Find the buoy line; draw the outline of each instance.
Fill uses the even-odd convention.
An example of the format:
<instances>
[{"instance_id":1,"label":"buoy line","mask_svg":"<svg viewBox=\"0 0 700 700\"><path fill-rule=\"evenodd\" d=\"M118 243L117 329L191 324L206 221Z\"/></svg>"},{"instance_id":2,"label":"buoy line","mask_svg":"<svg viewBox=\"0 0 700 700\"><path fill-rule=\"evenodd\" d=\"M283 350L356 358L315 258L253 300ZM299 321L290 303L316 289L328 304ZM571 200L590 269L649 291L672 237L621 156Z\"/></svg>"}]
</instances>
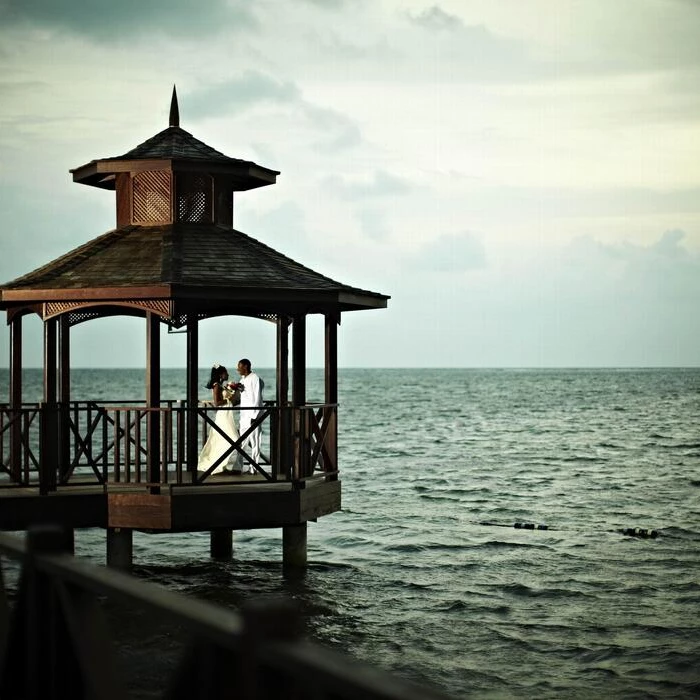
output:
<instances>
[{"instance_id":1,"label":"buoy line","mask_svg":"<svg viewBox=\"0 0 700 700\"><path fill-rule=\"evenodd\" d=\"M546 524L539 524L524 522L516 522L512 524L501 523L486 521L471 521L478 524L486 526L502 527L516 529L546 531L576 531L572 528L553 528ZM658 538L660 534L657 530L653 529L635 527L625 528L608 531L620 533L626 536L641 538L645 539L649 538L653 539Z\"/></svg>"}]
</instances>

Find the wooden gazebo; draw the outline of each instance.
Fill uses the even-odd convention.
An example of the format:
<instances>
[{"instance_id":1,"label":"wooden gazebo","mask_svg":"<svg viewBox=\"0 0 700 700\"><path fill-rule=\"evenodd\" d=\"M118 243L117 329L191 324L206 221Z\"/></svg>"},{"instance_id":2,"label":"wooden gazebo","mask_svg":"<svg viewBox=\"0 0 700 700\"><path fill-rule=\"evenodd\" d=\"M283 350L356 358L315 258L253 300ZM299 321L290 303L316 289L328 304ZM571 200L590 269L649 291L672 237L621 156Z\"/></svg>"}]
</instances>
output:
<instances>
[{"instance_id":1,"label":"wooden gazebo","mask_svg":"<svg viewBox=\"0 0 700 700\"><path fill-rule=\"evenodd\" d=\"M233 227L234 193L276 183L277 172L250 161L227 157L180 128L177 98L173 89L169 127L120 157L96 159L71 171L75 182L116 191L117 227L40 268L0 287L0 308L6 310L11 339L9 403L0 406L0 529L25 529L32 523L57 520L67 528L105 526L109 563L123 565L131 562L131 531L212 531L212 554L223 557L230 553L232 529L282 526L285 563L304 564L306 556L306 522L341 508L337 455L337 329L343 311L385 308L388 296L338 283L296 262ZM277 324L276 392L255 421L267 434L269 461L256 464L253 478L215 478L195 471L202 435L214 428L210 410L198 404L198 321L217 316L248 316ZM146 323L145 400L127 406L70 399L70 329L76 324L114 315L142 316ZM22 402L22 318L33 312L42 318L44 331L44 398L39 405ZM160 324L186 332L187 396L178 402L160 400ZM321 313L325 320L325 401L321 404L308 405L305 385L306 317ZM244 454L243 437L229 449ZM291 393L289 387L290 327L291 331Z\"/></svg>"}]
</instances>

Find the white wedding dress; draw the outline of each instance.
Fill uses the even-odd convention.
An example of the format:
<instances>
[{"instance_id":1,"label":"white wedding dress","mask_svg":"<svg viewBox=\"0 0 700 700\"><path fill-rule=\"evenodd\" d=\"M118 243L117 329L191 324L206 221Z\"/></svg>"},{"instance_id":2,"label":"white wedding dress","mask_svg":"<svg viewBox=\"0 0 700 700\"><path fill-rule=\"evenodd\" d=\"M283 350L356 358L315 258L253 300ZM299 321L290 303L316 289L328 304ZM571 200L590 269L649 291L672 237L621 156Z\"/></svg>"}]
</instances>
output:
<instances>
[{"instance_id":1,"label":"white wedding dress","mask_svg":"<svg viewBox=\"0 0 700 700\"><path fill-rule=\"evenodd\" d=\"M213 426L209 426L209 431L207 440L199 455L197 471L207 471L225 452L231 448L231 443L239 439L239 432L236 426L233 411L229 409L231 405L228 401L222 408L216 410L214 424L230 438L231 442L221 435ZM241 468L240 455L236 449L225 459L221 461L211 473L215 474L233 470L239 471Z\"/></svg>"}]
</instances>

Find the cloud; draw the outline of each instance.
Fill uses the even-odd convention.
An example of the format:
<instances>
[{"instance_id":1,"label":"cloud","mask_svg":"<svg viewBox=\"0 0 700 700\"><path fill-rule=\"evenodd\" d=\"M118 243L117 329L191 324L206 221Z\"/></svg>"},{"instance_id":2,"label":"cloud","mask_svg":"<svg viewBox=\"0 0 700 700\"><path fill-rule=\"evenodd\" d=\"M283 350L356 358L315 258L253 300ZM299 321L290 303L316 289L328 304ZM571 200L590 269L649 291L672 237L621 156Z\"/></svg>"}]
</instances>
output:
<instances>
[{"instance_id":1,"label":"cloud","mask_svg":"<svg viewBox=\"0 0 700 700\"><path fill-rule=\"evenodd\" d=\"M554 69L541 60L529 55L526 44L522 41L500 36L483 24L467 25L457 16L446 12L435 5L415 15L407 11L403 15L413 35L409 41L405 36L400 50L404 52L410 45L411 55L404 58L418 77L439 82L509 83L540 78L544 75L554 74Z\"/></svg>"},{"instance_id":2,"label":"cloud","mask_svg":"<svg viewBox=\"0 0 700 700\"><path fill-rule=\"evenodd\" d=\"M370 177L361 179L351 179L336 175L329 176L323 181L322 186L342 198L348 200L373 198L402 195L411 191L413 187L410 183L382 169L374 170Z\"/></svg>"},{"instance_id":3,"label":"cloud","mask_svg":"<svg viewBox=\"0 0 700 700\"><path fill-rule=\"evenodd\" d=\"M354 121L337 110L319 106L305 99L300 88L293 81L277 79L256 70L248 70L238 77L193 90L180 100L181 105L186 104L180 113L186 112L188 118L196 119L229 117L268 107L276 108L276 120L284 120L289 127L293 121L302 123L316 148L332 152L351 148L362 143L361 131Z\"/></svg>"},{"instance_id":4,"label":"cloud","mask_svg":"<svg viewBox=\"0 0 700 700\"><path fill-rule=\"evenodd\" d=\"M342 8L347 5L354 4L354 0L302 0L311 5L319 7L323 9L332 10L336 10Z\"/></svg>"},{"instance_id":5,"label":"cloud","mask_svg":"<svg viewBox=\"0 0 700 700\"><path fill-rule=\"evenodd\" d=\"M257 71L247 70L239 77L196 89L188 93L185 97L188 115L194 119L198 118L219 116L223 113L232 114L242 112L262 103L280 104L301 103L301 91L292 81L277 80Z\"/></svg>"},{"instance_id":6,"label":"cloud","mask_svg":"<svg viewBox=\"0 0 700 700\"><path fill-rule=\"evenodd\" d=\"M687 234L678 228L665 231L655 242L645 246L629 242L613 244L605 244L588 236L580 237L571 242L565 250L562 260L569 276L574 276L583 283L601 279L610 288L614 287L617 296L626 295L646 304L655 299L684 299L695 303L700 302L700 253L692 251L682 245ZM601 285L597 283L595 287L600 290Z\"/></svg>"},{"instance_id":7,"label":"cloud","mask_svg":"<svg viewBox=\"0 0 700 700\"><path fill-rule=\"evenodd\" d=\"M120 43L128 41L135 35L139 36L159 34L171 35L181 39L217 33L225 28L235 31L257 27L257 20L247 4L241 0L233 3L222 0L212 0L204 4L193 3L189 0L122 0L115 2L108 0L6 0L0 10L4 25L26 25L49 29L63 30L95 40L106 40Z\"/></svg>"},{"instance_id":8,"label":"cloud","mask_svg":"<svg viewBox=\"0 0 700 700\"><path fill-rule=\"evenodd\" d=\"M409 260L410 267L427 272L452 273L461 273L486 268L487 264L486 252L482 240L475 234L468 231L452 235L442 235L424 246L418 253L411 256Z\"/></svg>"},{"instance_id":9,"label":"cloud","mask_svg":"<svg viewBox=\"0 0 700 700\"><path fill-rule=\"evenodd\" d=\"M295 201L284 201L274 208L264 211L257 210L243 198L235 204L234 227L240 230L300 263L309 266L314 252L314 247L308 236L306 218L303 210Z\"/></svg>"},{"instance_id":10,"label":"cloud","mask_svg":"<svg viewBox=\"0 0 700 700\"><path fill-rule=\"evenodd\" d=\"M357 214L363 233L370 239L376 241L384 241L389 238L390 232L386 220L386 215L382 209L372 208L362 208Z\"/></svg>"},{"instance_id":11,"label":"cloud","mask_svg":"<svg viewBox=\"0 0 700 700\"><path fill-rule=\"evenodd\" d=\"M423 266L418 273L404 269L400 277L388 277L384 283L392 295L379 346L399 348L390 358L395 366L410 366L415 357L430 355L435 366L698 366L697 346L700 341L700 253L684 247L685 235L680 230L669 230L647 245L628 243L608 244L587 235L562 246L539 245L532 240L515 255L507 255L496 247L488 247L488 266L483 265L478 274L437 276L434 262L445 263L451 254L457 259L474 247L477 259L481 245L475 236L444 237L428 247L414 260Z\"/></svg>"},{"instance_id":12,"label":"cloud","mask_svg":"<svg viewBox=\"0 0 700 700\"><path fill-rule=\"evenodd\" d=\"M356 123L344 114L336 110L318 106L304 102L302 106L304 117L314 127L316 134L314 140L316 147L328 152L333 152L359 146L363 141L360 129Z\"/></svg>"},{"instance_id":13,"label":"cloud","mask_svg":"<svg viewBox=\"0 0 700 700\"><path fill-rule=\"evenodd\" d=\"M449 14L436 5L416 14L406 13L411 22L431 30L452 30L465 27L460 18L455 15Z\"/></svg>"}]
</instances>

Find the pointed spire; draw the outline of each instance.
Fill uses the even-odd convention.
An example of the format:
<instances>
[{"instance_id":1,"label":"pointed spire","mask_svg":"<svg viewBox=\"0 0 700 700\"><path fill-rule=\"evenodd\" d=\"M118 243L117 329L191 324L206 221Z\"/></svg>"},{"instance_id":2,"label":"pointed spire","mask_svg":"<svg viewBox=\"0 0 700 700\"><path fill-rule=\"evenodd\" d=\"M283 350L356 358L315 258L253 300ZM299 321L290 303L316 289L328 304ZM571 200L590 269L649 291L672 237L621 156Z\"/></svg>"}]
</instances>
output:
<instances>
[{"instance_id":1,"label":"pointed spire","mask_svg":"<svg viewBox=\"0 0 700 700\"><path fill-rule=\"evenodd\" d=\"M176 88L174 84L172 94L170 111L169 120L169 127L179 127L179 109L177 99Z\"/></svg>"}]
</instances>

